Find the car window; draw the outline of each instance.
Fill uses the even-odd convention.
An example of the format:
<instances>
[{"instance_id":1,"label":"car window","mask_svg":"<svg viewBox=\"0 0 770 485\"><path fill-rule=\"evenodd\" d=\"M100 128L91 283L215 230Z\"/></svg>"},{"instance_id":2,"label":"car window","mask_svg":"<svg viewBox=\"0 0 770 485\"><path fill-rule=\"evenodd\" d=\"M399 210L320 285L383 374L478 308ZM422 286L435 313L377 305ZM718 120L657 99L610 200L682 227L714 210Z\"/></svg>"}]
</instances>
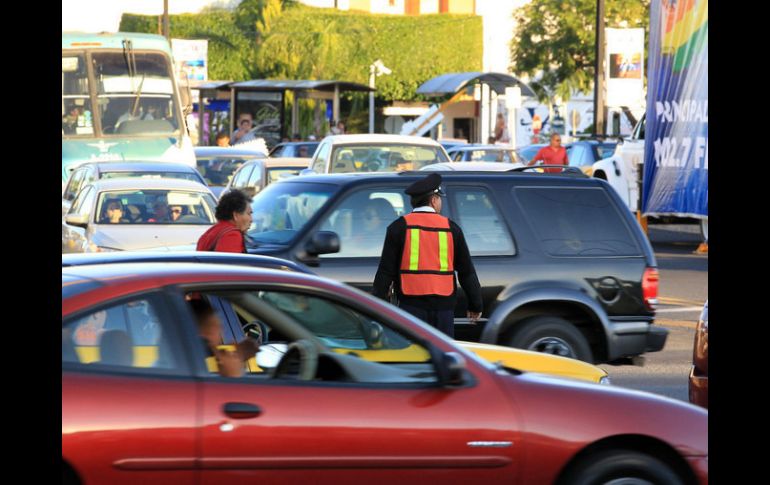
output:
<instances>
[{"instance_id":1,"label":"car window","mask_svg":"<svg viewBox=\"0 0 770 485\"><path fill-rule=\"evenodd\" d=\"M297 168L287 167L275 167L273 168L267 168L267 177L266 184L269 184L285 178L296 176L303 170L308 167Z\"/></svg>"},{"instance_id":2,"label":"car window","mask_svg":"<svg viewBox=\"0 0 770 485\"><path fill-rule=\"evenodd\" d=\"M329 173L370 172L392 172L410 170L418 170L426 165L449 161L445 155L441 147L389 143L391 144L356 144L336 146L332 152Z\"/></svg>"},{"instance_id":3,"label":"car window","mask_svg":"<svg viewBox=\"0 0 770 485\"><path fill-rule=\"evenodd\" d=\"M234 173L246 162L246 159L238 158L228 158L218 157L220 158L209 159L201 158L197 159L197 170L204 178L208 186L219 186L223 187L227 185L232 178Z\"/></svg>"},{"instance_id":4,"label":"car window","mask_svg":"<svg viewBox=\"0 0 770 485\"><path fill-rule=\"evenodd\" d=\"M632 139L644 140L646 123L646 117L643 116L641 120L637 124L632 135Z\"/></svg>"},{"instance_id":5,"label":"car window","mask_svg":"<svg viewBox=\"0 0 770 485\"><path fill-rule=\"evenodd\" d=\"M202 192L164 189L133 190L115 190L100 192L96 208L97 220L98 224L182 224L207 225L215 223L214 213L216 204L211 194Z\"/></svg>"},{"instance_id":6,"label":"car window","mask_svg":"<svg viewBox=\"0 0 770 485\"><path fill-rule=\"evenodd\" d=\"M129 300L122 303L97 309L64 321L62 325L62 362L78 368L97 370L102 368L114 370L126 370L164 374L178 372L181 366L181 360L171 341L170 321L161 317L154 297L144 297Z\"/></svg>"},{"instance_id":7,"label":"car window","mask_svg":"<svg viewBox=\"0 0 770 485\"><path fill-rule=\"evenodd\" d=\"M288 346L298 340L297 329L306 336L303 340L320 343L326 356L320 359L314 380L368 383L435 383L436 379L428 350L413 338L379 317L367 314L340 302L327 298L295 291L252 290L242 291L217 292L217 297L226 305L230 304L244 332L249 327L258 327L262 344L254 359L248 363L245 378L261 377L273 372ZM338 361L334 356L342 356ZM288 375L281 377L294 378Z\"/></svg>"},{"instance_id":8,"label":"car window","mask_svg":"<svg viewBox=\"0 0 770 485\"><path fill-rule=\"evenodd\" d=\"M269 157L282 157L285 149L287 147L284 145L278 145L272 149L269 153Z\"/></svg>"},{"instance_id":9,"label":"car window","mask_svg":"<svg viewBox=\"0 0 770 485\"><path fill-rule=\"evenodd\" d=\"M254 189L256 194L261 188L262 182L262 165L259 163L254 163L254 168L247 182L246 181L246 186Z\"/></svg>"},{"instance_id":10,"label":"car window","mask_svg":"<svg viewBox=\"0 0 770 485\"><path fill-rule=\"evenodd\" d=\"M312 170L317 173L325 173L326 169L326 164L331 146L331 143L327 142L321 144L317 151L316 157L314 161L313 160Z\"/></svg>"},{"instance_id":11,"label":"car window","mask_svg":"<svg viewBox=\"0 0 770 485\"><path fill-rule=\"evenodd\" d=\"M488 190L480 188L462 188L454 189L450 188L452 201L457 217L456 221L463 231L471 256L506 255L511 255L515 254L514 244L508 229Z\"/></svg>"},{"instance_id":12,"label":"car window","mask_svg":"<svg viewBox=\"0 0 770 485\"><path fill-rule=\"evenodd\" d=\"M65 190L63 197L66 200L73 200L77 194L82 184L85 175L86 169L79 169L72 173L70 180Z\"/></svg>"},{"instance_id":13,"label":"car window","mask_svg":"<svg viewBox=\"0 0 770 485\"><path fill-rule=\"evenodd\" d=\"M569 162L569 166L577 167L585 165L590 163L588 159L588 155L584 146L580 144L574 144L567 149L567 153Z\"/></svg>"},{"instance_id":14,"label":"car window","mask_svg":"<svg viewBox=\"0 0 770 485\"><path fill-rule=\"evenodd\" d=\"M248 180L250 175L253 170L255 164L247 164L240 169L234 176L232 183L232 188L240 189L246 186Z\"/></svg>"},{"instance_id":15,"label":"car window","mask_svg":"<svg viewBox=\"0 0 770 485\"><path fill-rule=\"evenodd\" d=\"M403 214L409 205L401 188L368 188L348 195L321 223L321 229L337 233L340 239L340 252L321 255L322 258L359 257L379 257L382 252L387 226Z\"/></svg>"},{"instance_id":16,"label":"car window","mask_svg":"<svg viewBox=\"0 0 770 485\"><path fill-rule=\"evenodd\" d=\"M457 151L449 154L450 158L454 161L462 161L464 151Z\"/></svg>"},{"instance_id":17,"label":"car window","mask_svg":"<svg viewBox=\"0 0 770 485\"><path fill-rule=\"evenodd\" d=\"M528 219L547 254L554 256L589 257L614 256L641 256L641 251L618 209L605 191L599 188L583 189L560 187L519 187L513 189L514 195Z\"/></svg>"},{"instance_id":18,"label":"car window","mask_svg":"<svg viewBox=\"0 0 770 485\"><path fill-rule=\"evenodd\" d=\"M69 212L71 214L76 214L88 217L91 213L93 207L95 196L95 190L92 186L88 186L78 194Z\"/></svg>"},{"instance_id":19,"label":"car window","mask_svg":"<svg viewBox=\"0 0 770 485\"><path fill-rule=\"evenodd\" d=\"M337 188L333 185L317 183L277 183L269 185L254 197L252 205L253 210L252 223L247 233L248 237L247 245L276 244L288 244L316 214L332 195Z\"/></svg>"}]
</instances>

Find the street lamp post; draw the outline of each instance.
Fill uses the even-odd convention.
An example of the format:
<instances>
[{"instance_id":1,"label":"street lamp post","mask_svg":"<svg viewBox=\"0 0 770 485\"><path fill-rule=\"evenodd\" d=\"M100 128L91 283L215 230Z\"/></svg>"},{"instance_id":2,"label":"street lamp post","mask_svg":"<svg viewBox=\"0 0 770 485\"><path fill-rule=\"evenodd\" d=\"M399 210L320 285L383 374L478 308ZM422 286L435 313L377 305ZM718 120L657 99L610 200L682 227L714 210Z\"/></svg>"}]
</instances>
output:
<instances>
[{"instance_id":1,"label":"street lamp post","mask_svg":"<svg viewBox=\"0 0 770 485\"><path fill-rule=\"evenodd\" d=\"M372 88L369 95L369 133L374 133L374 100L375 78L383 74L389 75L393 72L384 65L382 61L378 58L370 67L369 87Z\"/></svg>"}]
</instances>

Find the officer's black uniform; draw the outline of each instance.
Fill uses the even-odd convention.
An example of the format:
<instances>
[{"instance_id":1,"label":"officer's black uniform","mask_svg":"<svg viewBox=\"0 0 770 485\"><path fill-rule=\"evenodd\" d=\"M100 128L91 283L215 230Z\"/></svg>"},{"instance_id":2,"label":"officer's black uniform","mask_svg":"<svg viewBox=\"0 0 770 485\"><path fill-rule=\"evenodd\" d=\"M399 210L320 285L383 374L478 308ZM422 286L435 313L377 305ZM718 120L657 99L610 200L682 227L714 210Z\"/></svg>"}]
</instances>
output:
<instances>
[{"instance_id":1,"label":"officer's black uniform","mask_svg":"<svg viewBox=\"0 0 770 485\"><path fill-rule=\"evenodd\" d=\"M407 296L401 291L399 272L406 236L407 222L402 216L388 226L379 266L374 280L373 291L374 296L387 300L390 286L393 282L400 307L437 328L451 337L454 335L454 310L456 299L457 278L453 278L455 291L449 296L428 295L424 296ZM459 281L468 298L468 311L476 313L482 311L481 289L462 230L457 224L450 220L449 223L454 245L454 269L459 277ZM440 188L441 176L435 172L427 177L412 184L405 191L407 195L418 196L433 193L444 195Z\"/></svg>"}]
</instances>

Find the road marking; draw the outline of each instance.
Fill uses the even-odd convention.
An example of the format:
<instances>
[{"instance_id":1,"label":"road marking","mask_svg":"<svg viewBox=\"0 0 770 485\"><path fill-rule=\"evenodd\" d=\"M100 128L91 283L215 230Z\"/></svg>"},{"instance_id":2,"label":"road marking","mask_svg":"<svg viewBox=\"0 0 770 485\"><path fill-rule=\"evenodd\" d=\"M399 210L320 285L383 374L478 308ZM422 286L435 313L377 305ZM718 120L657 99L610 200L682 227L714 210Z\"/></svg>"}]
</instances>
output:
<instances>
[{"instance_id":1,"label":"road marking","mask_svg":"<svg viewBox=\"0 0 770 485\"><path fill-rule=\"evenodd\" d=\"M659 297L658 302L662 304L681 305L687 304L690 305L700 305L702 309L703 303L693 300L682 299L669 297Z\"/></svg>"},{"instance_id":2,"label":"road marking","mask_svg":"<svg viewBox=\"0 0 770 485\"><path fill-rule=\"evenodd\" d=\"M693 307L671 308L657 309L655 313L663 313L684 312L690 312L701 311L703 307L699 306L691 306Z\"/></svg>"},{"instance_id":3,"label":"road marking","mask_svg":"<svg viewBox=\"0 0 770 485\"><path fill-rule=\"evenodd\" d=\"M656 325L663 327L674 327L695 328L697 322L693 321L670 320L664 319L657 319L655 322Z\"/></svg>"}]
</instances>

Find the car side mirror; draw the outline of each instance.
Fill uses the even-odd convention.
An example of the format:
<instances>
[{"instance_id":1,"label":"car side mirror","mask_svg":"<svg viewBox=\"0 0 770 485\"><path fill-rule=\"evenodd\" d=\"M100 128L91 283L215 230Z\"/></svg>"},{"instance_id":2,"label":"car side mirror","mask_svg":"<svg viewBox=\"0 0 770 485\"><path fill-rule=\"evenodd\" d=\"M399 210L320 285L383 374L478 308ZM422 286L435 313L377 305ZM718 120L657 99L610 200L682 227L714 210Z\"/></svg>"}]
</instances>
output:
<instances>
[{"instance_id":1,"label":"car side mirror","mask_svg":"<svg viewBox=\"0 0 770 485\"><path fill-rule=\"evenodd\" d=\"M65 218L65 222L69 225L79 227L86 228L88 224L88 216L80 214L67 214Z\"/></svg>"},{"instance_id":2,"label":"car side mirror","mask_svg":"<svg viewBox=\"0 0 770 485\"><path fill-rule=\"evenodd\" d=\"M364 340L366 341L368 348L379 349L383 347L384 341L384 328L377 322L373 321L369 321L364 323Z\"/></svg>"},{"instance_id":3,"label":"car side mirror","mask_svg":"<svg viewBox=\"0 0 770 485\"><path fill-rule=\"evenodd\" d=\"M340 241L339 237L335 232L329 231L319 231L313 235L311 239L307 244L305 249L308 254L312 256L316 256L322 254L327 254L339 252L340 248Z\"/></svg>"},{"instance_id":4,"label":"car side mirror","mask_svg":"<svg viewBox=\"0 0 770 485\"><path fill-rule=\"evenodd\" d=\"M463 386L467 381L467 364L465 358L460 354L456 352L442 352L432 346L429 351L435 366L439 382L442 387L449 387L451 388Z\"/></svg>"}]
</instances>

